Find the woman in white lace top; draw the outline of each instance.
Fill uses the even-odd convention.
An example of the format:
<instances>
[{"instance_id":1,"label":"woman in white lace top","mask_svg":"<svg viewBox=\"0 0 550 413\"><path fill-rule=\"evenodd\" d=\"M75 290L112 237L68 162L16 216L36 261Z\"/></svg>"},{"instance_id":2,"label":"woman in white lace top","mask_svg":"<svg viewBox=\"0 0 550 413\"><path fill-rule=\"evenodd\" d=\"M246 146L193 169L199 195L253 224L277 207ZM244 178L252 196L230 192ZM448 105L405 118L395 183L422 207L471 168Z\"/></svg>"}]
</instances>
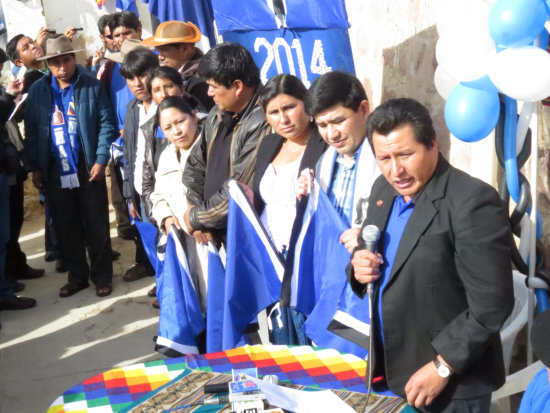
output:
<instances>
[{"instance_id":1,"label":"woman in white lace top","mask_svg":"<svg viewBox=\"0 0 550 413\"><path fill-rule=\"evenodd\" d=\"M265 86L261 98L266 117L274 132L263 138L258 149L253 186L255 207L265 228L281 257L285 262L285 275L290 270L293 260L293 238L299 231L303 215L297 216L297 200L295 194L295 186L297 178L302 170L315 167L316 162L327 146L320 136L310 116L305 113L303 100L307 89L297 77L283 73L270 79ZM272 315L271 319L277 319L279 326L273 326L271 340L277 344L306 344L307 340L300 328L304 318L293 309L281 308L281 314Z\"/></svg>"}]
</instances>

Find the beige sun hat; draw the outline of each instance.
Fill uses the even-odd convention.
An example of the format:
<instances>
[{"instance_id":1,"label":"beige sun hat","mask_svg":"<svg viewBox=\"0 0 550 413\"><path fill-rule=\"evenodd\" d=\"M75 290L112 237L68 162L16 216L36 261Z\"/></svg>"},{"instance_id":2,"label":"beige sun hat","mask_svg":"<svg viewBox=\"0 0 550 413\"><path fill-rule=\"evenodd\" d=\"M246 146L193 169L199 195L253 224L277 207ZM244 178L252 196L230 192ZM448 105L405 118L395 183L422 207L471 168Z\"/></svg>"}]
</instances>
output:
<instances>
[{"instance_id":1,"label":"beige sun hat","mask_svg":"<svg viewBox=\"0 0 550 413\"><path fill-rule=\"evenodd\" d=\"M137 39L125 39L121 46L121 51L113 53L109 55L109 59L122 64L126 55L131 51L139 47L144 47L140 43L141 41Z\"/></svg>"},{"instance_id":2,"label":"beige sun hat","mask_svg":"<svg viewBox=\"0 0 550 413\"><path fill-rule=\"evenodd\" d=\"M46 42L45 51L45 55L42 57L35 60L39 61L49 59L62 55L76 53L85 50L84 48L80 49L73 49L73 47L70 39L64 35L53 38L48 38Z\"/></svg>"},{"instance_id":3,"label":"beige sun hat","mask_svg":"<svg viewBox=\"0 0 550 413\"><path fill-rule=\"evenodd\" d=\"M197 43L201 38L200 30L192 22L172 21L167 21L160 24L155 31L155 35L146 39L141 42L142 45L148 47L152 47L176 43Z\"/></svg>"}]
</instances>

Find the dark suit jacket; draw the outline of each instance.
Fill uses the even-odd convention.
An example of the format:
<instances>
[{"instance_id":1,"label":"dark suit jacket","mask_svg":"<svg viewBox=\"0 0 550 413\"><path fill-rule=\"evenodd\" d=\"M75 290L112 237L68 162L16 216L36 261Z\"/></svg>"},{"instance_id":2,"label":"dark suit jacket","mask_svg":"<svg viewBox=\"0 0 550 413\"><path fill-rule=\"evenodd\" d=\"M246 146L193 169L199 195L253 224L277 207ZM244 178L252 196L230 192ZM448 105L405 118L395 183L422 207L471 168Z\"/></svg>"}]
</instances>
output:
<instances>
[{"instance_id":1,"label":"dark suit jacket","mask_svg":"<svg viewBox=\"0 0 550 413\"><path fill-rule=\"evenodd\" d=\"M455 372L444 391L435 399L436 404L443 404L451 398L467 398L492 392L504 383L505 375L499 331L512 309L514 300L513 293L510 246L512 241L507 215L495 189L453 167L440 154L435 173L414 200L415 207L401 239L389 279L382 298L383 329L384 343L379 340L374 352L375 373L384 371L390 390L405 398L404 387L412 374L440 354ZM397 193L382 175L373 185L365 225L374 224L382 230L382 237ZM356 293L364 295L367 287L354 280L353 269L350 264L348 275ZM375 282L375 298L379 288ZM373 319L374 332L378 327Z\"/></svg>"}]
</instances>

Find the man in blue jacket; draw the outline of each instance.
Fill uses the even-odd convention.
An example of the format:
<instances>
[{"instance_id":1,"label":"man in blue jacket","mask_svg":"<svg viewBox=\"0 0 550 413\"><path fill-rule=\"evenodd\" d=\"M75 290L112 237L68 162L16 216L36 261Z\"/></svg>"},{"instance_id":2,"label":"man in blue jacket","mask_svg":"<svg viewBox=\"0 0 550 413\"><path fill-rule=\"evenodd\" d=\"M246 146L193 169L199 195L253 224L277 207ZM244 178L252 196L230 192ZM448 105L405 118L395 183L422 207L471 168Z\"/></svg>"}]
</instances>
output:
<instances>
[{"instance_id":1,"label":"man in blue jacket","mask_svg":"<svg viewBox=\"0 0 550 413\"><path fill-rule=\"evenodd\" d=\"M96 286L96 294L101 297L109 295L112 291L112 267L109 228L108 203L104 172L110 156L109 149L112 141L119 135L109 98L102 84L76 64L75 51L66 35L53 39L47 39L45 57L51 72L39 80L30 88L25 116L25 151L33 176L33 184L40 189L44 189L51 204L53 221L62 259L69 271L68 281L59 292L60 297L68 297L87 287L89 277ZM90 266L86 259L86 247L90 258Z\"/></svg>"}]
</instances>

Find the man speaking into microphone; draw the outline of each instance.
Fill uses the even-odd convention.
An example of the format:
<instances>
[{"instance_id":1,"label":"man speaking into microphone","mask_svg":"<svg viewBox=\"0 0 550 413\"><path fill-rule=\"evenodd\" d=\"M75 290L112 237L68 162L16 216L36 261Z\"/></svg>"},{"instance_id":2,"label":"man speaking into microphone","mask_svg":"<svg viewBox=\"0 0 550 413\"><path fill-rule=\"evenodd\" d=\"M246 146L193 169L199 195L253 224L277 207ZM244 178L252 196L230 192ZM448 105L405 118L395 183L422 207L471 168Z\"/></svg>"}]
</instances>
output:
<instances>
[{"instance_id":1,"label":"man speaking into microphone","mask_svg":"<svg viewBox=\"0 0 550 413\"><path fill-rule=\"evenodd\" d=\"M510 245L512 237L505 209L495 190L488 185L451 166L440 153L431 118L426 108L414 99L391 99L379 106L369 117L367 123L367 136L382 174L373 185L368 206L367 218L363 225L375 225L382 230L376 254L364 248L355 252L348 267L348 277L357 295L364 296L369 282L374 284L374 300L371 327L374 350L368 361L374 363L373 383L375 390L389 389L423 412L488 412L492 392L504 383L505 375L499 331L514 306Z\"/></svg>"}]
</instances>

